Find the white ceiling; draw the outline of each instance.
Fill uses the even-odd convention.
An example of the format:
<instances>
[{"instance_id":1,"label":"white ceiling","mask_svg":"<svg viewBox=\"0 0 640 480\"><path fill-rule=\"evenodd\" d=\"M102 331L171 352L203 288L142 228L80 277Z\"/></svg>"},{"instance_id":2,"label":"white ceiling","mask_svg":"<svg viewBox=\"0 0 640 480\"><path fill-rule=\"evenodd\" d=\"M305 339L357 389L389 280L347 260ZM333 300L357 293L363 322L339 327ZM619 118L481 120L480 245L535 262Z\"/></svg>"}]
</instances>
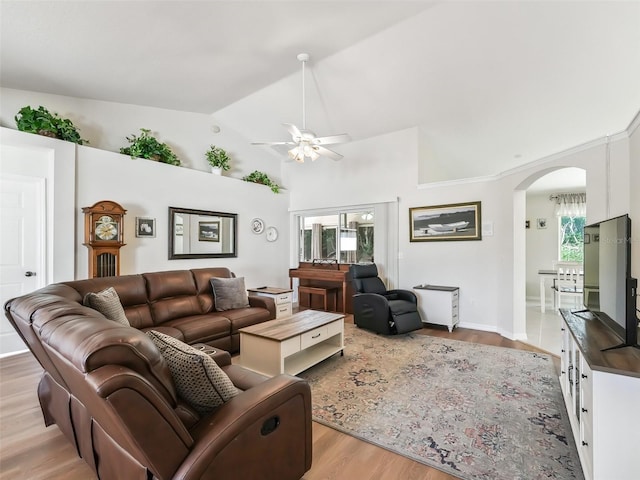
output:
<instances>
[{"instance_id":1,"label":"white ceiling","mask_svg":"<svg viewBox=\"0 0 640 480\"><path fill-rule=\"evenodd\" d=\"M36 2L1 0L0 84L4 87L210 114L225 128L233 128L249 141L288 139L281 122L301 124L301 76L296 54L307 51L311 56L307 77L307 126L320 135L350 133L354 141L417 126L424 149L421 166L428 170L431 163L447 166L450 177L494 174L625 129L640 109L640 2L576 1L340 1L50 1Z\"/></svg>"}]
</instances>

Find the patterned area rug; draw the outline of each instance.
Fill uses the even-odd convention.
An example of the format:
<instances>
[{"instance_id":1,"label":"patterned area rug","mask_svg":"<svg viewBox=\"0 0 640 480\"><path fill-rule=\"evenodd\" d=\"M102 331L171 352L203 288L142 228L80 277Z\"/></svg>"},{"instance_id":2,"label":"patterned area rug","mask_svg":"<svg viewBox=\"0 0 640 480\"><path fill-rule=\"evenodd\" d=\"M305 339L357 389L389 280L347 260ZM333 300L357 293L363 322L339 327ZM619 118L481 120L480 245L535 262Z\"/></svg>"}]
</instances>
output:
<instances>
[{"instance_id":1,"label":"patterned area rug","mask_svg":"<svg viewBox=\"0 0 640 480\"><path fill-rule=\"evenodd\" d=\"M527 479L583 479L582 473L552 359L547 355L412 334L390 337L380 336L348 324L345 328L345 352L343 357L337 355L298 375L308 380L312 388L313 420L463 479Z\"/></svg>"}]
</instances>

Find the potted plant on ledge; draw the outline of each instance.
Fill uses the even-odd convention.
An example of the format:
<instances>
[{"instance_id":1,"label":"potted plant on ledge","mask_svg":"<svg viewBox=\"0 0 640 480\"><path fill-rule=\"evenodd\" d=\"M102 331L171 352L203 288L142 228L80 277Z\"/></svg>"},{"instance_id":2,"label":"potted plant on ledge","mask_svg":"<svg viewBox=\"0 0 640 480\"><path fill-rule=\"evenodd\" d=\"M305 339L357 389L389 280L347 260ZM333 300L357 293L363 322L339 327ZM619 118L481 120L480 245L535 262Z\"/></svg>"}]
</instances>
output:
<instances>
[{"instance_id":1,"label":"potted plant on ledge","mask_svg":"<svg viewBox=\"0 0 640 480\"><path fill-rule=\"evenodd\" d=\"M28 105L19 110L18 114L14 117L18 130L30 133L33 133L75 143L81 145L89 141L82 139L77 129L71 120L61 117L56 113L50 113L44 106L39 106L38 109L33 109Z\"/></svg>"},{"instance_id":2,"label":"potted plant on ledge","mask_svg":"<svg viewBox=\"0 0 640 480\"><path fill-rule=\"evenodd\" d=\"M130 146L120 148L120 153L129 155L133 158L141 158L148 159L172 165L180 166L181 162L176 155L166 143L159 142L151 133L149 129L140 128L142 133L138 136L134 134L125 138L129 141Z\"/></svg>"},{"instance_id":3,"label":"potted plant on ledge","mask_svg":"<svg viewBox=\"0 0 640 480\"><path fill-rule=\"evenodd\" d=\"M228 171L230 168L230 160L225 150L219 147L211 145L209 150L205 153L208 163L210 164L212 173L217 175L221 175L223 170Z\"/></svg>"},{"instance_id":4,"label":"potted plant on ledge","mask_svg":"<svg viewBox=\"0 0 640 480\"><path fill-rule=\"evenodd\" d=\"M280 190L280 186L275 183L268 177L266 173L256 170L250 174L243 177L242 180L255 183L261 184L269 187L273 192L277 194Z\"/></svg>"}]
</instances>

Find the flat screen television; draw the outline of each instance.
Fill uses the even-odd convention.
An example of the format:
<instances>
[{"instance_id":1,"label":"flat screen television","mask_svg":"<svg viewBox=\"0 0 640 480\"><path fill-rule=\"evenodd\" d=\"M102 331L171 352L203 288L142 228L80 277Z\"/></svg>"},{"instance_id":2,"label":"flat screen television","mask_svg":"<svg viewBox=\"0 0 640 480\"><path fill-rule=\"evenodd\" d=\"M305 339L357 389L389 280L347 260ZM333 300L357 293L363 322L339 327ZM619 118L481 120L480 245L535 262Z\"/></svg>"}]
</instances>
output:
<instances>
[{"instance_id":1,"label":"flat screen television","mask_svg":"<svg viewBox=\"0 0 640 480\"><path fill-rule=\"evenodd\" d=\"M637 280L631 277L631 221L627 214L584 227L584 276L583 303L587 309L618 336L622 343L611 348L619 348L629 346L638 348L638 320L636 312L636 300Z\"/></svg>"}]
</instances>

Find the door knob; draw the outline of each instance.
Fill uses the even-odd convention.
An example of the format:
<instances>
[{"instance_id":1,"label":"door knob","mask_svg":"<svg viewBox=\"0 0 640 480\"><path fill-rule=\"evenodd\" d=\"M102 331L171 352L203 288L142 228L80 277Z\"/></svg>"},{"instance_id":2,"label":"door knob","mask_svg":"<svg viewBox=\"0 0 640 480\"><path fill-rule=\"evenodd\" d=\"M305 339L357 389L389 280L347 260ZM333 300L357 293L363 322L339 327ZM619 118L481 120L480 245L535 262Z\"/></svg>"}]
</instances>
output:
<instances>
[{"instance_id":1,"label":"door knob","mask_svg":"<svg viewBox=\"0 0 640 480\"><path fill-rule=\"evenodd\" d=\"M28 271L24 273L26 277L36 276L36 272Z\"/></svg>"}]
</instances>

